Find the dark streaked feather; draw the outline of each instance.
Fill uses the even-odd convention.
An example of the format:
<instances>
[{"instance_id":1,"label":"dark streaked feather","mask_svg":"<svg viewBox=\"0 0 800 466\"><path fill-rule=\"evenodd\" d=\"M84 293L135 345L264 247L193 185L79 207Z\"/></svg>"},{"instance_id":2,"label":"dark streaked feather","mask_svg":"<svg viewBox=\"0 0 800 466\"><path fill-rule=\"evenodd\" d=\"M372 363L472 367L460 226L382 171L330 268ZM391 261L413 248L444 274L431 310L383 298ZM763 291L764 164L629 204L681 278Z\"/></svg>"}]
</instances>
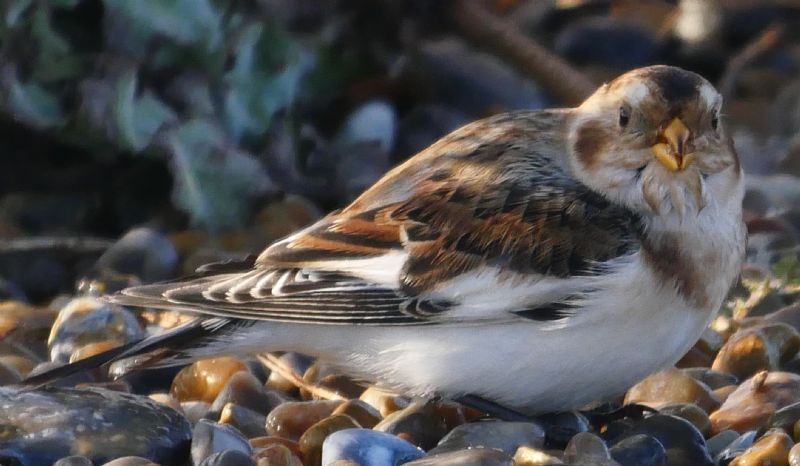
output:
<instances>
[{"instance_id":1,"label":"dark streaked feather","mask_svg":"<svg viewBox=\"0 0 800 466\"><path fill-rule=\"evenodd\" d=\"M134 370L163 367L185 363L197 358L198 350L208 346L212 342L221 339L245 327L253 325L254 321L212 318L214 319L197 319L158 335L129 343L75 362L62 365L24 379L21 384L34 387L43 385L78 372L102 366L114 365L114 376L120 376Z\"/></svg>"}]
</instances>

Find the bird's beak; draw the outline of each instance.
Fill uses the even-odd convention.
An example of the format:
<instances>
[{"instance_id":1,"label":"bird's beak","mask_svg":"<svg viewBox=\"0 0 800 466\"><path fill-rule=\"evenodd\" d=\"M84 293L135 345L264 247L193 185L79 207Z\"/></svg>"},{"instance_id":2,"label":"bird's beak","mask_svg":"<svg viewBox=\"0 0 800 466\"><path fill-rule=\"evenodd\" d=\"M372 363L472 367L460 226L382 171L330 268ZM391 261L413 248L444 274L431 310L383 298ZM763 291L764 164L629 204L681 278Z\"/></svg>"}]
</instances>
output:
<instances>
[{"instance_id":1,"label":"bird's beak","mask_svg":"<svg viewBox=\"0 0 800 466\"><path fill-rule=\"evenodd\" d=\"M685 169L693 158L693 154L686 154L687 145L690 135L690 131L678 117L675 117L666 128L661 131L659 135L659 142L651 147L656 158L668 169L673 172Z\"/></svg>"}]
</instances>

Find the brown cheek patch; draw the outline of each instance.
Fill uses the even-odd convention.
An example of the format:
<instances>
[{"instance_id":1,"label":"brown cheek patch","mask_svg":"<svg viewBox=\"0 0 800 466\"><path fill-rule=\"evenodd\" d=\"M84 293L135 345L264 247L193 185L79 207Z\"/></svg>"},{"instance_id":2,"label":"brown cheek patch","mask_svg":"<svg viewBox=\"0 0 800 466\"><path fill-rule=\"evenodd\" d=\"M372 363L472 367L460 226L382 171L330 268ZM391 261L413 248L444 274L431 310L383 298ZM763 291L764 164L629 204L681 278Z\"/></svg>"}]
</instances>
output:
<instances>
[{"instance_id":1,"label":"brown cheek patch","mask_svg":"<svg viewBox=\"0 0 800 466\"><path fill-rule=\"evenodd\" d=\"M600 155L607 145L609 136L607 130L603 125L596 121L587 121L578 128L576 138L573 149L578 158L584 166L588 169L595 167L600 161Z\"/></svg>"},{"instance_id":2,"label":"brown cheek patch","mask_svg":"<svg viewBox=\"0 0 800 466\"><path fill-rule=\"evenodd\" d=\"M705 276L696 264L684 255L677 239L669 236L660 240L644 240L642 249L644 261L650 265L655 271L660 280L666 283L675 283L677 290L686 302L705 312L710 304L710 298L705 289ZM708 268L711 264L704 264Z\"/></svg>"}]
</instances>

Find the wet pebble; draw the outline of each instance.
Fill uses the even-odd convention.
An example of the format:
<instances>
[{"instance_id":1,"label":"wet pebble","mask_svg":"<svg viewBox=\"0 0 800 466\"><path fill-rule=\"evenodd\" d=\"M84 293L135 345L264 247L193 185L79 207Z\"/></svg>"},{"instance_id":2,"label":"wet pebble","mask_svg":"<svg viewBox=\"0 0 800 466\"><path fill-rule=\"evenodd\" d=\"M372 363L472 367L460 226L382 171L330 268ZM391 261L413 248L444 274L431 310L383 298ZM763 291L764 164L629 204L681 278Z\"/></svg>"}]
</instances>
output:
<instances>
[{"instance_id":1,"label":"wet pebble","mask_svg":"<svg viewBox=\"0 0 800 466\"><path fill-rule=\"evenodd\" d=\"M266 389L263 385L256 377L246 370L242 370L232 374L211 405L210 410L214 412L220 412L225 405L232 403L251 410L262 415L266 415L273 409L289 399L275 391Z\"/></svg>"},{"instance_id":2,"label":"wet pebble","mask_svg":"<svg viewBox=\"0 0 800 466\"><path fill-rule=\"evenodd\" d=\"M693 403L710 412L719 406L719 401L708 386L679 369L669 368L652 374L628 390L625 399L625 404L642 404L657 407L672 403Z\"/></svg>"},{"instance_id":3,"label":"wet pebble","mask_svg":"<svg viewBox=\"0 0 800 466\"><path fill-rule=\"evenodd\" d=\"M603 434L607 441L613 446L627 438L642 434L651 436L658 440L666 450L669 459L668 464L691 464L695 466L712 466L713 462L708 453L703 435L693 424L686 420L675 416L656 414L640 420L633 421L628 428L618 429L609 429Z\"/></svg>"},{"instance_id":4,"label":"wet pebble","mask_svg":"<svg viewBox=\"0 0 800 466\"><path fill-rule=\"evenodd\" d=\"M571 464L600 465L606 465L612 462L609 450L603 440L599 437L589 432L583 432L575 435L568 443L564 451L564 461Z\"/></svg>"},{"instance_id":5,"label":"wet pebble","mask_svg":"<svg viewBox=\"0 0 800 466\"><path fill-rule=\"evenodd\" d=\"M361 426L349 416L342 414L337 414L324 419L316 423L306 430L300 438L298 442L299 447L304 459L305 466L320 466L322 458L322 447L325 440L328 436L335 432L347 429L360 428Z\"/></svg>"},{"instance_id":6,"label":"wet pebble","mask_svg":"<svg viewBox=\"0 0 800 466\"><path fill-rule=\"evenodd\" d=\"M741 432L762 427L777 410L796 402L800 401L800 375L784 372L760 372L744 382L732 393L728 397L719 409L710 415L713 433L719 432L726 429L731 429Z\"/></svg>"},{"instance_id":7,"label":"wet pebble","mask_svg":"<svg viewBox=\"0 0 800 466\"><path fill-rule=\"evenodd\" d=\"M238 450L223 450L206 457L199 466L255 466L256 462L252 459L250 455Z\"/></svg>"},{"instance_id":8,"label":"wet pebble","mask_svg":"<svg viewBox=\"0 0 800 466\"><path fill-rule=\"evenodd\" d=\"M378 410L381 416L385 417L394 412L404 408L409 405L410 401L405 397L382 390L375 387L369 387L360 395L359 399L364 401Z\"/></svg>"},{"instance_id":9,"label":"wet pebble","mask_svg":"<svg viewBox=\"0 0 800 466\"><path fill-rule=\"evenodd\" d=\"M725 430L713 436L707 440L706 444L710 455L715 458L726 448L739 437L740 434L732 430Z\"/></svg>"},{"instance_id":10,"label":"wet pebble","mask_svg":"<svg viewBox=\"0 0 800 466\"><path fill-rule=\"evenodd\" d=\"M69 456L60 459L53 464L53 466L93 466L92 461L88 458L84 456Z\"/></svg>"},{"instance_id":11,"label":"wet pebble","mask_svg":"<svg viewBox=\"0 0 800 466\"><path fill-rule=\"evenodd\" d=\"M178 254L174 245L162 234L149 228L142 227L130 230L105 251L98 259L94 267L98 270L109 269L120 273L135 275L145 282L152 282L164 280L171 277L178 264Z\"/></svg>"},{"instance_id":12,"label":"wet pebble","mask_svg":"<svg viewBox=\"0 0 800 466\"><path fill-rule=\"evenodd\" d=\"M342 401L322 400L314 401L288 402L280 405L270 412L267 417L266 428L268 435L281 437L296 441L300 439L303 434L308 428L331 415L336 408L343 403Z\"/></svg>"},{"instance_id":13,"label":"wet pebble","mask_svg":"<svg viewBox=\"0 0 800 466\"><path fill-rule=\"evenodd\" d=\"M689 403L681 403L677 404L670 404L659 409L660 413L679 417L685 419L690 422L701 432L705 434L710 431L711 423L707 413L696 405Z\"/></svg>"},{"instance_id":14,"label":"wet pebble","mask_svg":"<svg viewBox=\"0 0 800 466\"><path fill-rule=\"evenodd\" d=\"M238 359L229 356L198 361L182 369L174 378L170 391L171 395L182 402L189 401L204 401L208 403L213 403L229 380L235 373L248 370L247 365Z\"/></svg>"},{"instance_id":15,"label":"wet pebble","mask_svg":"<svg viewBox=\"0 0 800 466\"><path fill-rule=\"evenodd\" d=\"M125 456L127 457L118 458L106 463L102 466L159 466L146 458L135 456Z\"/></svg>"},{"instance_id":16,"label":"wet pebble","mask_svg":"<svg viewBox=\"0 0 800 466\"><path fill-rule=\"evenodd\" d=\"M215 423L206 419L202 419L194 426L191 447L191 458L194 465L199 465L208 457L213 454L227 450L235 450L243 453L249 456L253 453L252 448L246 438L236 429L229 425L223 425Z\"/></svg>"},{"instance_id":17,"label":"wet pebble","mask_svg":"<svg viewBox=\"0 0 800 466\"><path fill-rule=\"evenodd\" d=\"M447 433L447 426L444 420L437 410L434 403L426 402L415 402L402 410L392 413L377 424L374 428L375 430L396 435L416 445L424 450L428 450L434 447Z\"/></svg>"},{"instance_id":18,"label":"wet pebble","mask_svg":"<svg viewBox=\"0 0 800 466\"><path fill-rule=\"evenodd\" d=\"M471 448L482 447L503 451L507 455L512 456L520 446L525 446L538 449L544 447L545 433L542 427L534 423L522 422L508 422L489 420L460 425L447 434L436 447L428 452L432 455Z\"/></svg>"},{"instance_id":19,"label":"wet pebble","mask_svg":"<svg viewBox=\"0 0 800 466\"><path fill-rule=\"evenodd\" d=\"M361 466L387 466L403 464L425 456L425 452L412 444L393 435L368 429L347 429L335 432L327 437L323 443L321 464L327 465L340 460L351 461Z\"/></svg>"},{"instance_id":20,"label":"wet pebble","mask_svg":"<svg viewBox=\"0 0 800 466\"><path fill-rule=\"evenodd\" d=\"M259 449L258 448L255 456L258 466L303 466L303 464L299 458L291 448L281 444L275 443Z\"/></svg>"},{"instance_id":21,"label":"wet pebble","mask_svg":"<svg viewBox=\"0 0 800 466\"><path fill-rule=\"evenodd\" d=\"M266 431L265 427L266 421L266 416L250 409L229 402L222 410L219 419L220 424L229 424L237 429L248 438L260 437L266 435Z\"/></svg>"},{"instance_id":22,"label":"wet pebble","mask_svg":"<svg viewBox=\"0 0 800 466\"><path fill-rule=\"evenodd\" d=\"M164 407L145 397L94 388L81 390L60 388L20 391L0 387L0 422L4 427L3 451L6 455L21 458L23 464L49 461L51 463L62 457L72 454L82 454L98 465L115 458L132 455L149 458L153 462L170 464L186 456L191 436L190 424L174 410Z\"/></svg>"},{"instance_id":23,"label":"wet pebble","mask_svg":"<svg viewBox=\"0 0 800 466\"><path fill-rule=\"evenodd\" d=\"M793 446L790 450L788 457L788 462L790 466L800 466L800 443Z\"/></svg>"},{"instance_id":24,"label":"wet pebble","mask_svg":"<svg viewBox=\"0 0 800 466\"><path fill-rule=\"evenodd\" d=\"M793 444L792 438L784 432L779 430L769 432L759 439L753 446L746 450L743 454L732 461L729 466L761 466L765 465L776 466L789 466L788 457Z\"/></svg>"},{"instance_id":25,"label":"wet pebble","mask_svg":"<svg viewBox=\"0 0 800 466\"><path fill-rule=\"evenodd\" d=\"M103 342L112 342L117 346L144 337L144 331L133 313L119 306L104 302L97 298L91 297L81 297L70 300L60 311L53 325L48 340L49 354L52 361L65 363L69 361L73 353L81 347L90 343Z\"/></svg>"},{"instance_id":26,"label":"wet pebble","mask_svg":"<svg viewBox=\"0 0 800 466\"><path fill-rule=\"evenodd\" d=\"M667 455L664 446L655 438L651 436L643 434L638 434L624 439L613 446L610 450L611 457L622 466L666 466L667 462Z\"/></svg>"},{"instance_id":27,"label":"wet pebble","mask_svg":"<svg viewBox=\"0 0 800 466\"><path fill-rule=\"evenodd\" d=\"M360 426L366 428L372 428L380 422L382 418L379 412L372 406L362 400L352 399L344 402L335 409L332 414L344 414L349 416L359 423Z\"/></svg>"}]
</instances>

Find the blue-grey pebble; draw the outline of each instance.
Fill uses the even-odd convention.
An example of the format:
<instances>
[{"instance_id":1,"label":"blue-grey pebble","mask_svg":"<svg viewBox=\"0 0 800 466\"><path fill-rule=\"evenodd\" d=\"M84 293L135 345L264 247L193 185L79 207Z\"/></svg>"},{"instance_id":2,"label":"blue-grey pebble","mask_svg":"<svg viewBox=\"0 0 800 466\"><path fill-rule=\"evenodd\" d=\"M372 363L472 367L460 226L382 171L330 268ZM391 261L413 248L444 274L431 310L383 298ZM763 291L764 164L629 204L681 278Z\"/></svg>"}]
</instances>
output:
<instances>
[{"instance_id":1,"label":"blue-grey pebble","mask_svg":"<svg viewBox=\"0 0 800 466\"><path fill-rule=\"evenodd\" d=\"M514 463L512 458L504 452L496 450L484 448L475 448L471 449L454 451L438 455L428 456L424 458L404 464L404 466L463 466L467 465L472 466L512 466Z\"/></svg>"},{"instance_id":2,"label":"blue-grey pebble","mask_svg":"<svg viewBox=\"0 0 800 466\"><path fill-rule=\"evenodd\" d=\"M118 458L101 465L104 466L152 466L155 464L149 459L137 456L128 456L124 457Z\"/></svg>"},{"instance_id":3,"label":"blue-grey pebble","mask_svg":"<svg viewBox=\"0 0 800 466\"><path fill-rule=\"evenodd\" d=\"M53 466L94 466L91 460L84 456L69 456L60 459L53 464Z\"/></svg>"},{"instance_id":4,"label":"blue-grey pebble","mask_svg":"<svg viewBox=\"0 0 800 466\"><path fill-rule=\"evenodd\" d=\"M322 450L322 465L325 466L340 460L346 460L354 462L362 466L396 466L423 457L425 452L407 441L393 435L368 429L353 428L337 431L327 437L323 443Z\"/></svg>"},{"instance_id":5,"label":"blue-grey pebble","mask_svg":"<svg viewBox=\"0 0 800 466\"><path fill-rule=\"evenodd\" d=\"M526 422L508 422L491 420L464 424L456 427L442 439L436 447L429 451L430 455L478 447L484 447L502 451L508 455L513 455L520 446L526 446L537 449L543 448L545 440L545 433L542 427L538 424Z\"/></svg>"},{"instance_id":6,"label":"blue-grey pebble","mask_svg":"<svg viewBox=\"0 0 800 466\"><path fill-rule=\"evenodd\" d=\"M204 459L200 465L201 466L255 466L255 462L252 457L252 456L238 450L232 450L224 450L213 454Z\"/></svg>"},{"instance_id":7,"label":"blue-grey pebble","mask_svg":"<svg viewBox=\"0 0 800 466\"><path fill-rule=\"evenodd\" d=\"M88 452L86 456L95 464L102 464L113 459L126 456L140 456L165 465L178 463L187 456L191 437L191 427L187 420L177 412L142 396L96 388L72 389L54 387L34 390L20 390L0 386L0 422L6 432L14 432L5 437L0 448L0 457L17 457L24 466L50 466L56 461L73 453L73 447L79 439Z\"/></svg>"},{"instance_id":8,"label":"blue-grey pebble","mask_svg":"<svg viewBox=\"0 0 800 466\"><path fill-rule=\"evenodd\" d=\"M248 455L252 455L253 451L246 437L235 428L229 425L224 425L218 424L207 419L200 419L194 427L191 448L191 457L193 465L199 465L208 457L215 453L225 450L234 450L239 451Z\"/></svg>"},{"instance_id":9,"label":"blue-grey pebble","mask_svg":"<svg viewBox=\"0 0 800 466\"><path fill-rule=\"evenodd\" d=\"M619 442L610 449L611 457L622 466L666 466L667 462L667 457L665 448L657 439L651 436L643 434L639 434L626 438Z\"/></svg>"},{"instance_id":10,"label":"blue-grey pebble","mask_svg":"<svg viewBox=\"0 0 800 466\"><path fill-rule=\"evenodd\" d=\"M163 280L170 278L177 267L179 256L176 248L164 235L150 228L140 227L127 232L100 256L95 265L96 270L109 269L122 273L135 275L145 282L151 282Z\"/></svg>"},{"instance_id":11,"label":"blue-grey pebble","mask_svg":"<svg viewBox=\"0 0 800 466\"><path fill-rule=\"evenodd\" d=\"M670 464L690 464L694 466L714 466L714 462L711 458L706 447L705 440L701 432L690 422L677 416L657 414L638 420L626 420L622 423L612 423L619 427L609 428L602 436L611 447L626 438L641 434L649 435L657 439L665 448Z\"/></svg>"},{"instance_id":12,"label":"blue-grey pebble","mask_svg":"<svg viewBox=\"0 0 800 466\"><path fill-rule=\"evenodd\" d=\"M752 446L757 435L757 431L748 431L741 435L731 442L714 458L716 463L720 465L726 465L734 459L742 454L746 450Z\"/></svg>"},{"instance_id":13,"label":"blue-grey pebble","mask_svg":"<svg viewBox=\"0 0 800 466\"><path fill-rule=\"evenodd\" d=\"M713 436L706 441L707 448L713 459L741 435L737 432L732 430L724 430Z\"/></svg>"}]
</instances>

